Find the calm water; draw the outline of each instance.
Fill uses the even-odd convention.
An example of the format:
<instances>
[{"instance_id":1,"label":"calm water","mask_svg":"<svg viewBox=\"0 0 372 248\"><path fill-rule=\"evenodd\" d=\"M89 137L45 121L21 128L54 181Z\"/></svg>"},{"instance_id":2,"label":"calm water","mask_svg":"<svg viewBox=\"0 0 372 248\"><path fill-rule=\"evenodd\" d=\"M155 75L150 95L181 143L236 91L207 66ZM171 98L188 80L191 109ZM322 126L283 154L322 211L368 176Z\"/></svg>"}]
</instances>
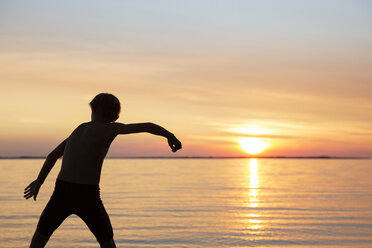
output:
<instances>
[{"instance_id":1,"label":"calm water","mask_svg":"<svg viewBox=\"0 0 372 248\"><path fill-rule=\"evenodd\" d=\"M115 237L118 247L300 247L372 247L372 160L344 160L234 159L107 159L104 165L101 181L101 197L111 218ZM61 161L58 161L42 188L37 201L23 199L23 190L37 175L44 160L0 160L0 247L27 247L34 231L40 214L50 197ZM94 238L81 219L71 215L53 235L47 247L99 247Z\"/></svg>"}]
</instances>

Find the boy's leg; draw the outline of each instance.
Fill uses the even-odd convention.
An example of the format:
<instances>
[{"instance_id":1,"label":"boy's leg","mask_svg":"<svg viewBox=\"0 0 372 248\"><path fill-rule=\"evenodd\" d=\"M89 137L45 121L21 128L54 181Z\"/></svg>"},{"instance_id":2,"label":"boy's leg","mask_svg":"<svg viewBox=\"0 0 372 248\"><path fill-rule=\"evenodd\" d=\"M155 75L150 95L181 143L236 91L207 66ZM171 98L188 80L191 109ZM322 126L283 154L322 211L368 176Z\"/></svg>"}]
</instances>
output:
<instances>
[{"instance_id":1,"label":"boy's leg","mask_svg":"<svg viewBox=\"0 0 372 248\"><path fill-rule=\"evenodd\" d=\"M116 248L116 245L113 239L111 239L111 240L103 242L101 242L99 243L101 248Z\"/></svg>"},{"instance_id":2,"label":"boy's leg","mask_svg":"<svg viewBox=\"0 0 372 248\"><path fill-rule=\"evenodd\" d=\"M36 230L31 241L30 248L41 248L45 247L45 246L49 239L49 237L43 235L38 232L38 230Z\"/></svg>"},{"instance_id":3,"label":"boy's leg","mask_svg":"<svg viewBox=\"0 0 372 248\"><path fill-rule=\"evenodd\" d=\"M47 243L49 239L50 238L41 234L36 230L32 239L30 246L30 248L44 248ZM113 239L109 239L111 240L99 243L101 248L116 248L116 245Z\"/></svg>"},{"instance_id":4,"label":"boy's leg","mask_svg":"<svg viewBox=\"0 0 372 248\"><path fill-rule=\"evenodd\" d=\"M50 237L53 233L60 225L70 214L70 211L66 204L66 201L58 193L54 192L43 211L39 219L36 230L33 237L31 241L30 247L44 247Z\"/></svg>"},{"instance_id":5,"label":"boy's leg","mask_svg":"<svg viewBox=\"0 0 372 248\"><path fill-rule=\"evenodd\" d=\"M99 199L95 199L91 200L87 200L82 204L81 204L79 209L76 213L87 225L90 230L94 235L101 246L102 247L116 247L113 238L113 231L111 223L108 215L101 200Z\"/></svg>"}]
</instances>

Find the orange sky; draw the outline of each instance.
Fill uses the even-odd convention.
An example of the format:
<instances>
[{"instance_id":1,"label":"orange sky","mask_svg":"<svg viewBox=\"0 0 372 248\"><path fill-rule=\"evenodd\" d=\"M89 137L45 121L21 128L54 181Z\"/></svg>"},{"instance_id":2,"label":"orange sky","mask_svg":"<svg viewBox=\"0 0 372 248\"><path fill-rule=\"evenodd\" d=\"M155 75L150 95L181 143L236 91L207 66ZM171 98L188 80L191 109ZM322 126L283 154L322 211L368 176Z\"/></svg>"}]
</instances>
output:
<instances>
[{"instance_id":1,"label":"orange sky","mask_svg":"<svg viewBox=\"0 0 372 248\"><path fill-rule=\"evenodd\" d=\"M122 101L122 114L118 121L126 123L150 121L166 127L183 141L184 149L173 155L167 147L166 140L146 134L117 137L108 155L119 156L177 155L182 156L238 156L246 154L238 143L239 138L255 137L271 144L260 154L271 156L306 156L311 155L356 156L372 156L372 75L370 71L372 61L371 4L366 1L310 1L225 1L161 1L154 3L141 1L108 3L91 1L89 6L69 0L63 4L37 1L29 2L4 1L1 5L0 32L0 114L0 156L45 155L67 136L80 123L90 120L89 102L98 92L114 93ZM260 133L251 129L260 128Z\"/></svg>"}]
</instances>

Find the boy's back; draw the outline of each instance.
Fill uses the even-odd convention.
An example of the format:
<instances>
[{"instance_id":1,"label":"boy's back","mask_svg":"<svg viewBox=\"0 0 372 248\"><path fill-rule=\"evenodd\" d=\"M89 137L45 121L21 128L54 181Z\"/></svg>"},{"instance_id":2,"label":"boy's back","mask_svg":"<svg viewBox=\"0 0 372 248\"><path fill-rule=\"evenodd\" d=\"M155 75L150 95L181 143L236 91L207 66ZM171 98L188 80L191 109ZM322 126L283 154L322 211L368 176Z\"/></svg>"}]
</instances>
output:
<instances>
[{"instance_id":1,"label":"boy's back","mask_svg":"<svg viewBox=\"0 0 372 248\"><path fill-rule=\"evenodd\" d=\"M116 136L114 129L114 123L87 122L80 125L76 128L68 138L65 148L63 157L62 166L58 178L65 181L83 184L99 184L102 165L103 161L112 142Z\"/></svg>"}]
</instances>

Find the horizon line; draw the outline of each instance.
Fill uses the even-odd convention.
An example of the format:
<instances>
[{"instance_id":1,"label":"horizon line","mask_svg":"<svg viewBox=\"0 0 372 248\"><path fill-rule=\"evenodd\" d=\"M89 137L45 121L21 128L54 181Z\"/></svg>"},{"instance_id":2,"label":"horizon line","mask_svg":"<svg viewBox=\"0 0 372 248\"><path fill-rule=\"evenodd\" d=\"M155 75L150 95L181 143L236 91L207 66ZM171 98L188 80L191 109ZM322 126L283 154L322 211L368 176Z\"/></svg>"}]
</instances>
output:
<instances>
[{"instance_id":1,"label":"horizon line","mask_svg":"<svg viewBox=\"0 0 372 248\"><path fill-rule=\"evenodd\" d=\"M318 156L109 156L104 159L256 159L312 159L371 159L371 157L355 156L335 156L322 155ZM24 155L20 156L0 156L0 159L44 159L48 156L29 156Z\"/></svg>"}]
</instances>

